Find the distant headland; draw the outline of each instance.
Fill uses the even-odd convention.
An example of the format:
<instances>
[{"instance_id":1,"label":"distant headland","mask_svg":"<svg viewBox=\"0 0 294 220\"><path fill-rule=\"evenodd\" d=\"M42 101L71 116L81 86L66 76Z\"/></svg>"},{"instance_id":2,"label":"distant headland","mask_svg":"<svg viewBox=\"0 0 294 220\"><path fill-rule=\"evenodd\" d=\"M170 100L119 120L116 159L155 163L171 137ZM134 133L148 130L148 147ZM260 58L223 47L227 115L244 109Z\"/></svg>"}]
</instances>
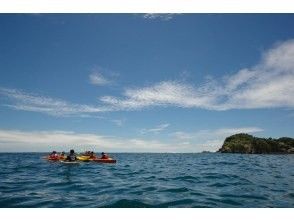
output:
<instances>
[{"instance_id":1,"label":"distant headland","mask_svg":"<svg viewBox=\"0 0 294 220\"><path fill-rule=\"evenodd\" d=\"M261 138L255 137L251 135L243 133L239 133L241 134L236 134L226 138L222 146L218 151L222 153L233 153L256 154L294 154L294 139L287 137L282 137L277 139L269 138Z\"/></svg>"}]
</instances>

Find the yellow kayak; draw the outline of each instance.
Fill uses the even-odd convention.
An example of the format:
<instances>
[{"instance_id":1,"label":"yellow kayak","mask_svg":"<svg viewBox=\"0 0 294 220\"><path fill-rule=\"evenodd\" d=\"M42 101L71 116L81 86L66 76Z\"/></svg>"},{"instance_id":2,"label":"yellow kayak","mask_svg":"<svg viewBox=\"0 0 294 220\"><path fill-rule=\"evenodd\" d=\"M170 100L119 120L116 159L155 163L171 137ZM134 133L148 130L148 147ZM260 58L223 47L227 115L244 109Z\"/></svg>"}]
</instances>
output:
<instances>
[{"instance_id":1,"label":"yellow kayak","mask_svg":"<svg viewBox=\"0 0 294 220\"><path fill-rule=\"evenodd\" d=\"M90 156L77 156L77 159L81 161L89 161L90 160Z\"/></svg>"}]
</instances>

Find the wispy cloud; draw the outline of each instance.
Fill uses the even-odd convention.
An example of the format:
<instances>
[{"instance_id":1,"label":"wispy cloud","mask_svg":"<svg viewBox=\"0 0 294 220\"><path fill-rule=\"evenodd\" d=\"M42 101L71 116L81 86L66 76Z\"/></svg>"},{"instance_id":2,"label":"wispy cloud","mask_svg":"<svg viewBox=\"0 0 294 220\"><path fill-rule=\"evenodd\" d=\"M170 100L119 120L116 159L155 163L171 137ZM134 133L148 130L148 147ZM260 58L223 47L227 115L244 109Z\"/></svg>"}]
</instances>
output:
<instances>
[{"instance_id":1,"label":"wispy cloud","mask_svg":"<svg viewBox=\"0 0 294 220\"><path fill-rule=\"evenodd\" d=\"M153 20L157 20L168 21L172 19L176 16L180 14L172 13L146 13L145 15L144 13L142 17L146 19Z\"/></svg>"},{"instance_id":2,"label":"wispy cloud","mask_svg":"<svg viewBox=\"0 0 294 220\"><path fill-rule=\"evenodd\" d=\"M119 98L108 96L101 97L100 100L107 105L111 106L115 109L135 110L153 106L164 106L191 107L198 107L209 106L214 99L215 98L211 96L207 96L201 92L201 93L195 88L191 85L185 84L183 82L171 81L164 81L156 84L149 87L140 88L136 89L127 89L124 94L125 98Z\"/></svg>"},{"instance_id":3,"label":"wispy cloud","mask_svg":"<svg viewBox=\"0 0 294 220\"><path fill-rule=\"evenodd\" d=\"M161 124L153 128L146 129L142 129L140 132L141 134L152 133L156 134L161 132L165 130L166 128L170 126L170 124L166 123L165 124Z\"/></svg>"},{"instance_id":4,"label":"wispy cloud","mask_svg":"<svg viewBox=\"0 0 294 220\"><path fill-rule=\"evenodd\" d=\"M115 83L115 81L119 75L119 73L110 69L99 66L95 66L89 75L89 82L94 85L101 86L110 85L114 85Z\"/></svg>"},{"instance_id":5,"label":"wispy cloud","mask_svg":"<svg viewBox=\"0 0 294 220\"><path fill-rule=\"evenodd\" d=\"M111 121L119 127L122 127L126 120L127 119L112 119Z\"/></svg>"},{"instance_id":6,"label":"wispy cloud","mask_svg":"<svg viewBox=\"0 0 294 220\"><path fill-rule=\"evenodd\" d=\"M10 100L8 100L9 104L2 104L2 105L18 110L19 110L44 113L49 115L56 116L70 116L89 117L90 114L103 112L104 111L108 111L108 109L101 107L97 107L89 105L79 104L75 104L59 99L52 98L24 92L16 89L0 88L0 96L4 96Z\"/></svg>"},{"instance_id":7,"label":"wispy cloud","mask_svg":"<svg viewBox=\"0 0 294 220\"><path fill-rule=\"evenodd\" d=\"M102 102L116 110L136 110L148 107L157 106L173 106L187 108L200 108L212 110L246 109L265 108L288 107L293 108L294 106L294 50L294 40L290 40L277 45L263 54L261 61L256 65L250 68L241 69L236 73L223 79L211 79L200 85L195 85L179 81L163 81L147 87L131 89L126 89L122 97L105 96L100 98Z\"/></svg>"},{"instance_id":8,"label":"wispy cloud","mask_svg":"<svg viewBox=\"0 0 294 220\"><path fill-rule=\"evenodd\" d=\"M98 72L94 72L89 75L89 80L91 84L96 85L100 85L98 86L105 85L111 84L111 81L109 80L104 76L100 73Z\"/></svg>"}]
</instances>

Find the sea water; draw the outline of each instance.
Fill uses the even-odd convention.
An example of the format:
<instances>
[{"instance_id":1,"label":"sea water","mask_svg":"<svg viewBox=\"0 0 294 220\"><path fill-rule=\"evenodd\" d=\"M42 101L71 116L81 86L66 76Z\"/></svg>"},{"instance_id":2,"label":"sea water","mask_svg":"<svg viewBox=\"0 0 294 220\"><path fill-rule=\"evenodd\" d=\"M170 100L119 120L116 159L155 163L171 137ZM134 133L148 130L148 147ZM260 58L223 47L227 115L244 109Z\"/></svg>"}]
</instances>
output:
<instances>
[{"instance_id":1,"label":"sea water","mask_svg":"<svg viewBox=\"0 0 294 220\"><path fill-rule=\"evenodd\" d=\"M253 155L206 153L184 154L114 153L110 155L118 160L116 164L100 164L92 162L84 162L77 165L64 164L57 162L51 162L41 158L47 154L35 153L0 153L0 207L294 207L294 155Z\"/></svg>"}]
</instances>

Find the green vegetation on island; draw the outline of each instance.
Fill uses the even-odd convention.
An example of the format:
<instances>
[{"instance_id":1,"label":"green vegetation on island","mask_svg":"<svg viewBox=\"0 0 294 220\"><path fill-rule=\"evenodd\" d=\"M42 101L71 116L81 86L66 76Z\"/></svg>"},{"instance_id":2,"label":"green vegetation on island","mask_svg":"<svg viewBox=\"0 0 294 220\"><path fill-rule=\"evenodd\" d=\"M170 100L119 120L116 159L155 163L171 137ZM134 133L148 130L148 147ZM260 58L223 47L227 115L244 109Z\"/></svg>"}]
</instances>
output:
<instances>
[{"instance_id":1,"label":"green vegetation on island","mask_svg":"<svg viewBox=\"0 0 294 220\"><path fill-rule=\"evenodd\" d=\"M226 138L222 146L218 151L222 153L233 153L256 154L289 154L294 153L294 138L284 137L276 139L270 138L261 138L255 137L251 135L243 133L239 133L241 134L236 134Z\"/></svg>"}]
</instances>

